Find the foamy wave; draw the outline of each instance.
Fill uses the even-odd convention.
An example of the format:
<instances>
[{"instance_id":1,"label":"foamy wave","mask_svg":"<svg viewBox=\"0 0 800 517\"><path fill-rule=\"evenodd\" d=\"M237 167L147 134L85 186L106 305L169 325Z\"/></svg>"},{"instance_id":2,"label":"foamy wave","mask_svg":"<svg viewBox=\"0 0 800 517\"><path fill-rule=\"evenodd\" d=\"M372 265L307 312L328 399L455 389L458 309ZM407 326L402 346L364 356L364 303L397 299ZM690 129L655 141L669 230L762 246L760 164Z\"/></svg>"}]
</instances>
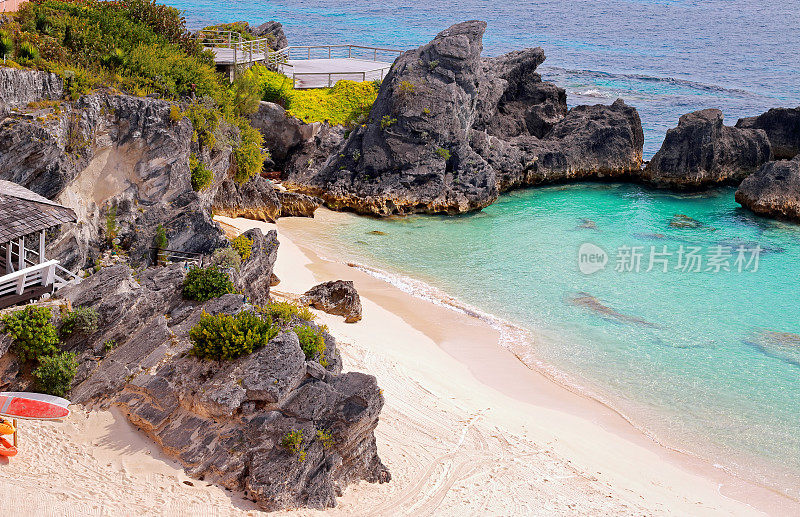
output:
<instances>
[{"instance_id":1,"label":"foamy wave","mask_svg":"<svg viewBox=\"0 0 800 517\"><path fill-rule=\"evenodd\" d=\"M607 98L610 97L597 89L589 89L584 91L572 91L569 93L586 97Z\"/></svg>"}]
</instances>

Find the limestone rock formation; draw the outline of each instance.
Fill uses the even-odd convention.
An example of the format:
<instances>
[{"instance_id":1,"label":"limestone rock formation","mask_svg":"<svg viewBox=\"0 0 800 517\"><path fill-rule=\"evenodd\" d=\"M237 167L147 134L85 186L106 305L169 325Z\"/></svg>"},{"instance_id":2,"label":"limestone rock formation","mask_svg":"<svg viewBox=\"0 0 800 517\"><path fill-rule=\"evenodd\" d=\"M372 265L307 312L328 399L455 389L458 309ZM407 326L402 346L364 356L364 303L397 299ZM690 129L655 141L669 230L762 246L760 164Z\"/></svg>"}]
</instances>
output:
<instances>
[{"instance_id":1,"label":"limestone rock formation","mask_svg":"<svg viewBox=\"0 0 800 517\"><path fill-rule=\"evenodd\" d=\"M643 179L657 186L677 188L699 188L719 184L736 184L771 158L770 143L764 130L724 126L722 112L716 109L706 109L681 116L677 127L668 130L661 148L648 164L642 174Z\"/></svg>"},{"instance_id":2,"label":"limestone rock formation","mask_svg":"<svg viewBox=\"0 0 800 517\"><path fill-rule=\"evenodd\" d=\"M775 159L791 159L800 153L800 107L795 108L774 108L759 116L739 119L736 124L736 128L751 129L761 129L766 132Z\"/></svg>"},{"instance_id":3,"label":"limestone rock formation","mask_svg":"<svg viewBox=\"0 0 800 517\"><path fill-rule=\"evenodd\" d=\"M209 153L204 158L216 175L212 187L203 193L192 190L188 155L199 151L192 141L192 126L187 118L174 123L169 116L171 103L161 100L106 93L84 95L76 101L51 106L20 109L12 113L0 123L0 178L13 181L76 210L80 223L68 226L52 245L49 256L59 259L69 268L84 267L91 253L112 237L106 233L110 226L115 229L122 246L134 261L145 261L159 223L166 229L170 248L184 251L207 253L225 243L222 233L210 216L211 197L230 169L230 147Z\"/></svg>"},{"instance_id":4,"label":"limestone rock formation","mask_svg":"<svg viewBox=\"0 0 800 517\"><path fill-rule=\"evenodd\" d=\"M319 509L334 506L345 485L356 481L385 482L392 477L377 455L374 432L384 400L374 377L356 372L344 373L334 337L313 323L293 318L265 347L233 361L220 362L200 359L188 353L192 345L187 334L203 314L232 314L253 309L240 294L230 294L202 303L182 299L180 287L186 272L178 265L149 268L135 275L125 264L103 269L81 282L58 292L75 306L93 307L99 312L98 331L66 341L65 348L78 354L80 367L70 398L74 402L104 406L115 405L194 477L244 493L265 509L274 510L307 506ZM324 337L326 361L306 358L293 327L306 324L318 329ZM5 384L12 389L25 389L30 381L6 347L6 339L0 339L0 366ZM303 433L296 450L291 450L282 441L292 431ZM271 267L258 279L268 282ZM276 236L273 232L264 239L266 244ZM115 347L104 345L114 339Z\"/></svg>"},{"instance_id":5,"label":"limestone rock formation","mask_svg":"<svg viewBox=\"0 0 800 517\"><path fill-rule=\"evenodd\" d=\"M322 283L315 286L305 292L301 298L301 302L328 313L338 315L345 317L345 322L350 323L354 323L362 319L362 308L359 296L352 281L337 280Z\"/></svg>"},{"instance_id":6,"label":"limestone rock formation","mask_svg":"<svg viewBox=\"0 0 800 517\"><path fill-rule=\"evenodd\" d=\"M641 126L637 112L620 101L611 106L579 107L567 112L565 91L542 81L535 69L545 60L542 49L521 50L496 58L481 58L484 22L475 21L458 24L440 33L432 42L400 56L383 82L367 124L354 130L343 147L316 171L297 168L288 174L287 187L321 197L328 206L379 215L417 212L438 213L458 213L479 209L493 202L503 189L580 177L611 177L629 174L640 168L643 139Z\"/></svg>"},{"instance_id":7,"label":"limestone rock formation","mask_svg":"<svg viewBox=\"0 0 800 517\"><path fill-rule=\"evenodd\" d=\"M288 46L288 41L283 30L281 23L273 20L264 23L254 28L250 29L251 34L257 38L269 38L271 50L279 50Z\"/></svg>"},{"instance_id":8,"label":"limestone rock formation","mask_svg":"<svg viewBox=\"0 0 800 517\"><path fill-rule=\"evenodd\" d=\"M220 186L217 191L212 204L214 212L219 215L235 218L242 217L269 222L274 222L281 214L281 203L270 181L259 176L252 178L243 184L238 184L231 178L226 179Z\"/></svg>"},{"instance_id":9,"label":"limestone rock formation","mask_svg":"<svg viewBox=\"0 0 800 517\"><path fill-rule=\"evenodd\" d=\"M250 116L251 125L260 131L269 150L271 158L277 166L282 167L292 152L314 138L323 126L319 123L306 123L288 114L284 108L274 103L261 101L257 111Z\"/></svg>"},{"instance_id":10,"label":"limestone rock formation","mask_svg":"<svg viewBox=\"0 0 800 517\"><path fill-rule=\"evenodd\" d=\"M64 90L63 81L54 73L29 70L21 70L13 68L0 67L0 114L6 115L9 109L44 100L58 100L63 96Z\"/></svg>"},{"instance_id":11,"label":"limestone rock formation","mask_svg":"<svg viewBox=\"0 0 800 517\"><path fill-rule=\"evenodd\" d=\"M792 220L800 222L800 154L792 160L773 161L764 165L756 172L746 178L740 185L735 195L736 201L743 206L759 214L774 217Z\"/></svg>"},{"instance_id":12,"label":"limestone rock formation","mask_svg":"<svg viewBox=\"0 0 800 517\"><path fill-rule=\"evenodd\" d=\"M319 198L299 193L286 191L277 191L277 196L280 203L280 217L292 216L301 217L314 217L314 211L321 206L322 202Z\"/></svg>"},{"instance_id":13,"label":"limestone rock formation","mask_svg":"<svg viewBox=\"0 0 800 517\"><path fill-rule=\"evenodd\" d=\"M271 230L264 235L260 229L251 229L242 234L252 241L251 254L243 263L238 271L234 272L234 284L239 292L245 293L250 301L255 304L264 305L269 302L270 283L274 265L277 259L277 254L279 245L276 230Z\"/></svg>"}]
</instances>

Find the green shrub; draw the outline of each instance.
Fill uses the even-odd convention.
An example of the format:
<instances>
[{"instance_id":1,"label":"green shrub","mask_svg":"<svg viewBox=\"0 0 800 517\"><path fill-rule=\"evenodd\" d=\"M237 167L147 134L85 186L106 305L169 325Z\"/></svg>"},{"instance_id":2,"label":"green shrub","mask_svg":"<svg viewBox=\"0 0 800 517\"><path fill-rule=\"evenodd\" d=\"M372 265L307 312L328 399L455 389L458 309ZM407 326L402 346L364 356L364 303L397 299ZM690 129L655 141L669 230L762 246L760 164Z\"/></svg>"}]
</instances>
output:
<instances>
[{"instance_id":1,"label":"green shrub","mask_svg":"<svg viewBox=\"0 0 800 517\"><path fill-rule=\"evenodd\" d=\"M169 118L171 122L176 123L183 119L185 115L183 113L178 105L172 104L170 108Z\"/></svg>"},{"instance_id":2,"label":"green shrub","mask_svg":"<svg viewBox=\"0 0 800 517\"><path fill-rule=\"evenodd\" d=\"M293 88L291 80L282 74L268 70L261 66L255 66L250 69L259 82L262 100L279 104L286 108L289 114L307 122L320 122L327 121L333 124L342 124L347 125L360 124L366 121L380 86L378 82L339 81L331 88L323 88L303 90L297 90Z\"/></svg>"},{"instance_id":3,"label":"green shrub","mask_svg":"<svg viewBox=\"0 0 800 517\"><path fill-rule=\"evenodd\" d=\"M168 245L168 240L165 229L162 224L158 224L154 238L154 247L161 249L166 249Z\"/></svg>"},{"instance_id":4,"label":"green shrub","mask_svg":"<svg viewBox=\"0 0 800 517\"><path fill-rule=\"evenodd\" d=\"M412 95L415 91L414 84L406 80L402 80L398 85L395 91L401 98L406 98Z\"/></svg>"},{"instance_id":5,"label":"green shrub","mask_svg":"<svg viewBox=\"0 0 800 517\"><path fill-rule=\"evenodd\" d=\"M306 321L314 321L315 315L306 307L301 307L288 302L270 302L268 305L260 309L262 313L267 315L275 322L280 325L285 326L291 323L295 315L300 319Z\"/></svg>"},{"instance_id":6,"label":"green shrub","mask_svg":"<svg viewBox=\"0 0 800 517\"><path fill-rule=\"evenodd\" d=\"M37 390L52 395L63 397L67 394L76 375L78 365L75 354L70 352L62 352L62 353L39 358L39 364L32 372Z\"/></svg>"},{"instance_id":7,"label":"green shrub","mask_svg":"<svg viewBox=\"0 0 800 517\"><path fill-rule=\"evenodd\" d=\"M245 116L253 114L258 110L261 99L261 92L260 81L254 72L248 70L236 78L232 86L233 103L234 113L238 116Z\"/></svg>"},{"instance_id":8,"label":"green shrub","mask_svg":"<svg viewBox=\"0 0 800 517\"><path fill-rule=\"evenodd\" d=\"M241 120L239 124L240 134L240 140L239 145L235 147L233 154L236 165L236 171L233 179L238 183L242 184L246 182L251 178L261 173L265 158L262 149L264 143L262 134L251 126L246 120Z\"/></svg>"},{"instance_id":9,"label":"green shrub","mask_svg":"<svg viewBox=\"0 0 800 517\"><path fill-rule=\"evenodd\" d=\"M195 191L202 191L208 188L212 184L214 177L214 173L201 161L199 161L193 153L190 157L189 161L191 173L191 180L192 186Z\"/></svg>"},{"instance_id":10,"label":"green shrub","mask_svg":"<svg viewBox=\"0 0 800 517\"><path fill-rule=\"evenodd\" d=\"M94 333L98 327L98 313L93 307L78 307L62 316L61 334L64 336L70 336L75 332L79 332L88 335Z\"/></svg>"},{"instance_id":11,"label":"green shrub","mask_svg":"<svg viewBox=\"0 0 800 517\"><path fill-rule=\"evenodd\" d=\"M303 438L302 430L292 430L282 437L280 445L284 448L288 450L290 454L298 456L298 461L304 461L306 457L306 452L302 450Z\"/></svg>"},{"instance_id":12,"label":"green shrub","mask_svg":"<svg viewBox=\"0 0 800 517\"><path fill-rule=\"evenodd\" d=\"M186 114L192 123L194 131L193 137L203 148L213 148L216 144L216 138L215 133L219 127L222 114L218 106L216 106L213 100L209 98L205 98L194 102L188 107Z\"/></svg>"},{"instance_id":13,"label":"green shrub","mask_svg":"<svg viewBox=\"0 0 800 517\"><path fill-rule=\"evenodd\" d=\"M12 337L15 349L21 362L30 361L55 354L58 350L59 337L56 329L50 321L52 315L50 309L31 305L22 310L4 316L2 320L4 331Z\"/></svg>"},{"instance_id":14,"label":"green shrub","mask_svg":"<svg viewBox=\"0 0 800 517\"><path fill-rule=\"evenodd\" d=\"M108 209L106 215L106 239L109 246L113 246L113 240L117 237L119 229L117 225L117 207L114 205L110 205Z\"/></svg>"},{"instance_id":15,"label":"green shrub","mask_svg":"<svg viewBox=\"0 0 800 517\"><path fill-rule=\"evenodd\" d=\"M34 60L38 59L40 55L39 51L31 42L27 41L23 41L18 45L17 50L17 57L23 60Z\"/></svg>"},{"instance_id":16,"label":"green shrub","mask_svg":"<svg viewBox=\"0 0 800 517\"><path fill-rule=\"evenodd\" d=\"M232 247L226 247L222 248L218 248L213 252L211 260L211 265L218 266L222 268L233 268L238 271L241 267L242 261L241 257L237 251Z\"/></svg>"},{"instance_id":17,"label":"green shrub","mask_svg":"<svg viewBox=\"0 0 800 517\"><path fill-rule=\"evenodd\" d=\"M397 119L390 116L390 115L387 115L383 116L380 123L381 127L381 129L386 129L397 123Z\"/></svg>"},{"instance_id":18,"label":"green shrub","mask_svg":"<svg viewBox=\"0 0 800 517\"><path fill-rule=\"evenodd\" d=\"M234 293L234 287L227 273L215 266L204 268L194 267L188 273L183 284L183 296L189 299L203 302L230 293Z\"/></svg>"},{"instance_id":19,"label":"green shrub","mask_svg":"<svg viewBox=\"0 0 800 517\"><path fill-rule=\"evenodd\" d=\"M302 349L307 360L317 359L322 366L327 366L327 361L325 357L326 348L323 336L321 331L310 326L306 325L302 325L293 329L299 340Z\"/></svg>"},{"instance_id":20,"label":"green shrub","mask_svg":"<svg viewBox=\"0 0 800 517\"><path fill-rule=\"evenodd\" d=\"M327 430L323 429L319 429L316 434L318 439L321 441L325 450L328 450L333 448L335 444L335 441L331 432Z\"/></svg>"},{"instance_id":21,"label":"green shrub","mask_svg":"<svg viewBox=\"0 0 800 517\"><path fill-rule=\"evenodd\" d=\"M0 54L2 55L4 62L7 56L11 55L14 49L14 44L13 40L6 31L0 31Z\"/></svg>"},{"instance_id":22,"label":"green shrub","mask_svg":"<svg viewBox=\"0 0 800 517\"><path fill-rule=\"evenodd\" d=\"M109 352L115 348L116 348L117 344L115 340L106 340L103 346L103 350L106 352Z\"/></svg>"},{"instance_id":23,"label":"green shrub","mask_svg":"<svg viewBox=\"0 0 800 517\"><path fill-rule=\"evenodd\" d=\"M451 155L450 151L444 148L440 147L438 147L435 151L437 155L444 159L446 161L450 159Z\"/></svg>"},{"instance_id":24,"label":"green shrub","mask_svg":"<svg viewBox=\"0 0 800 517\"><path fill-rule=\"evenodd\" d=\"M264 346L277 334L278 330L269 319L260 317L252 312L243 311L235 315L223 314L213 315L203 312L200 320L189 332L190 339L193 344L192 354L200 358L219 360L231 360L251 353Z\"/></svg>"},{"instance_id":25,"label":"green shrub","mask_svg":"<svg viewBox=\"0 0 800 517\"><path fill-rule=\"evenodd\" d=\"M239 235L231 241L231 245L238 253L242 260L242 261L246 261L250 256L252 252L252 247L253 243L251 239L250 239L244 235Z\"/></svg>"}]
</instances>

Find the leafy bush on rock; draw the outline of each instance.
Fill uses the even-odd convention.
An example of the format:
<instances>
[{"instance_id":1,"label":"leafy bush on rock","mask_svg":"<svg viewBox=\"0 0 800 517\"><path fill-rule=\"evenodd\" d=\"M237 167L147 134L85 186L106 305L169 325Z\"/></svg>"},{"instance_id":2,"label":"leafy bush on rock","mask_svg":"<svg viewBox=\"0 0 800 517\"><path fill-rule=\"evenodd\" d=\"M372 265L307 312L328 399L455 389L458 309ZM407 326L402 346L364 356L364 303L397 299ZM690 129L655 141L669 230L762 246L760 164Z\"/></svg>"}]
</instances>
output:
<instances>
[{"instance_id":1,"label":"leafy bush on rock","mask_svg":"<svg viewBox=\"0 0 800 517\"><path fill-rule=\"evenodd\" d=\"M79 332L88 335L94 333L98 327L98 313L94 308L88 307L78 307L62 315L62 320L61 333L65 336L69 336L75 332Z\"/></svg>"},{"instance_id":2,"label":"leafy bush on rock","mask_svg":"<svg viewBox=\"0 0 800 517\"><path fill-rule=\"evenodd\" d=\"M22 310L6 315L2 320L4 331L12 337L14 343L15 351L22 362L34 360L55 354L58 350L59 337L56 329L50 321L52 316L50 309L31 305Z\"/></svg>"},{"instance_id":3,"label":"leafy bush on rock","mask_svg":"<svg viewBox=\"0 0 800 517\"><path fill-rule=\"evenodd\" d=\"M234 293L234 287L227 273L216 266L212 266L205 268L194 267L189 271L184 281L182 290L185 298L202 302L230 293Z\"/></svg>"},{"instance_id":4,"label":"leafy bush on rock","mask_svg":"<svg viewBox=\"0 0 800 517\"><path fill-rule=\"evenodd\" d=\"M78 366L75 354L70 352L62 352L62 353L40 358L38 366L32 372L38 390L45 393L61 397L65 397L69 390L72 382L77 373Z\"/></svg>"},{"instance_id":5,"label":"leafy bush on rock","mask_svg":"<svg viewBox=\"0 0 800 517\"><path fill-rule=\"evenodd\" d=\"M270 339L277 335L278 330L269 319L263 318L251 312L244 311L234 315L225 314L213 315L203 312L200 320L189 332L190 339L193 344L192 354L200 358L218 360L231 360L251 353L255 350L267 345Z\"/></svg>"},{"instance_id":6,"label":"leafy bush on rock","mask_svg":"<svg viewBox=\"0 0 800 517\"><path fill-rule=\"evenodd\" d=\"M294 328L293 330L299 339L301 347L307 360L317 360L322 366L327 366L327 360L325 356L326 347L323 336L321 331L305 324Z\"/></svg>"}]
</instances>

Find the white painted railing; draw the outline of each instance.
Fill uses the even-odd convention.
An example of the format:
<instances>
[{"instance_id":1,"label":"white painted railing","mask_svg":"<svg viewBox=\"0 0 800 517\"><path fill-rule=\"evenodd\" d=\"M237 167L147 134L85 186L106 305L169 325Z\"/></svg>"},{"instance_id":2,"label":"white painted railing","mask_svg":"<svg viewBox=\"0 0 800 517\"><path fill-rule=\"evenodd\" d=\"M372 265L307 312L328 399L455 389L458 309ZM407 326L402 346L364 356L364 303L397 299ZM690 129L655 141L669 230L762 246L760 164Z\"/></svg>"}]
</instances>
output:
<instances>
[{"instance_id":1,"label":"white painted railing","mask_svg":"<svg viewBox=\"0 0 800 517\"><path fill-rule=\"evenodd\" d=\"M26 289L39 285L44 286L54 285L56 268L58 265L58 260L50 260L40 264L30 266L20 270L0 277L0 296L10 295L14 294L19 295L23 294Z\"/></svg>"}]
</instances>

